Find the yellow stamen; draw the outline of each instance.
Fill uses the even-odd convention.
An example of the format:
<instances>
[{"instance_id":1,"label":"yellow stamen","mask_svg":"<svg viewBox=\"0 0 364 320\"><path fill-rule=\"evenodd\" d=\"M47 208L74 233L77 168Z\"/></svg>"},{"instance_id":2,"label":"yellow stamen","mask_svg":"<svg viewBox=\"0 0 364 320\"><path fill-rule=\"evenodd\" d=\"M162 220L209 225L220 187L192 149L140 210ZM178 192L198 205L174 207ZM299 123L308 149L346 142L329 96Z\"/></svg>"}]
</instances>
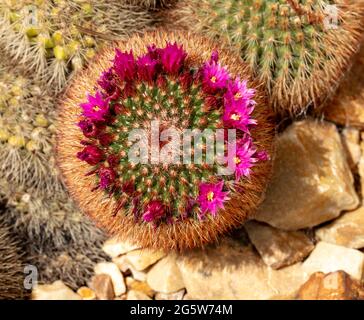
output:
<instances>
[{"instance_id":1,"label":"yellow stamen","mask_svg":"<svg viewBox=\"0 0 364 320\"><path fill-rule=\"evenodd\" d=\"M240 100L238 99L242 98L242 96L241 92L239 92L234 95L235 100Z\"/></svg>"},{"instance_id":2,"label":"yellow stamen","mask_svg":"<svg viewBox=\"0 0 364 320\"><path fill-rule=\"evenodd\" d=\"M210 80L211 80L212 83L216 83L217 78L214 76L212 76Z\"/></svg>"},{"instance_id":3,"label":"yellow stamen","mask_svg":"<svg viewBox=\"0 0 364 320\"><path fill-rule=\"evenodd\" d=\"M214 192L210 191L209 193L208 191L207 198L208 201L212 201L214 197Z\"/></svg>"},{"instance_id":4,"label":"yellow stamen","mask_svg":"<svg viewBox=\"0 0 364 320\"><path fill-rule=\"evenodd\" d=\"M236 114L232 114L231 117L231 119L236 121L240 119L240 115Z\"/></svg>"},{"instance_id":5,"label":"yellow stamen","mask_svg":"<svg viewBox=\"0 0 364 320\"><path fill-rule=\"evenodd\" d=\"M241 162L240 158L236 157L234 157L234 160L235 164L239 164Z\"/></svg>"},{"instance_id":6,"label":"yellow stamen","mask_svg":"<svg viewBox=\"0 0 364 320\"><path fill-rule=\"evenodd\" d=\"M93 109L93 111L97 112L101 110L102 109L98 106L94 106Z\"/></svg>"}]
</instances>

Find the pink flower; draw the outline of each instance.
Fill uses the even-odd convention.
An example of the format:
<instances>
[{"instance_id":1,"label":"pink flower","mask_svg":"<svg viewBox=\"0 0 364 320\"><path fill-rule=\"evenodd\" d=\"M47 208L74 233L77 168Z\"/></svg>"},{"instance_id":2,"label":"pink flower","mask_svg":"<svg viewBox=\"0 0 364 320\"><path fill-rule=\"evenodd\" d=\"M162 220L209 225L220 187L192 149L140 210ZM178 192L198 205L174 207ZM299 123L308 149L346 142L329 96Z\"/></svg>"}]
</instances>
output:
<instances>
[{"instance_id":1,"label":"pink flower","mask_svg":"<svg viewBox=\"0 0 364 320\"><path fill-rule=\"evenodd\" d=\"M159 61L161 56L161 53L163 49L157 48L155 44L154 44L147 46L148 54L152 59Z\"/></svg>"},{"instance_id":2,"label":"pink flower","mask_svg":"<svg viewBox=\"0 0 364 320\"><path fill-rule=\"evenodd\" d=\"M116 49L116 54L114 60L114 69L116 73L121 81L131 81L134 79L136 70L136 66L132 50L128 53L126 51L122 52L118 49Z\"/></svg>"},{"instance_id":3,"label":"pink flower","mask_svg":"<svg viewBox=\"0 0 364 320\"><path fill-rule=\"evenodd\" d=\"M173 74L177 74L181 69L184 63L187 54L183 49L182 44L179 48L177 44L177 43L172 44L168 42L166 47L165 48L160 50L161 61L164 69L167 73Z\"/></svg>"},{"instance_id":4,"label":"pink flower","mask_svg":"<svg viewBox=\"0 0 364 320\"><path fill-rule=\"evenodd\" d=\"M142 217L144 221L149 222L154 222L158 220L164 216L165 214L165 207L161 202L157 200L152 200L154 201L151 201L146 205L145 210Z\"/></svg>"},{"instance_id":5,"label":"pink flower","mask_svg":"<svg viewBox=\"0 0 364 320\"><path fill-rule=\"evenodd\" d=\"M217 63L219 59L219 55L217 50L214 50L211 55L210 62L211 63Z\"/></svg>"},{"instance_id":6,"label":"pink flower","mask_svg":"<svg viewBox=\"0 0 364 320\"><path fill-rule=\"evenodd\" d=\"M249 177L251 171L251 167L253 167L254 163L259 160L254 156L256 153L256 149L253 145L252 140L250 136L246 135L245 137L237 141L236 150L236 154L234 158L234 162L236 166L235 169L235 177L237 181L243 176Z\"/></svg>"},{"instance_id":7,"label":"pink flower","mask_svg":"<svg viewBox=\"0 0 364 320\"><path fill-rule=\"evenodd\" d=\"M228 72L225 67L221 67L218 63L213 60L209 62L204 64L201 71L202 77L202 85L203 89L206 93L210 93L212 94L218 92L218 91L226 88L228 80L229 80L230 76Z\"/></svg>"},{"instance_id":8,"label":"pink flower","mask_svg":"<svg viewBox=\"0 0 364 320\"><path fill-rule=\"evenodd\" d=\"M81 160L86 162L91 165L95 165L99 163L103 158L103 152L97 147L93 145L87 145L82 151L77 153L77 158Z\"/></svg>"},{"instance_id":9,"label":"pink flower","mask_svg":"<svg viewBox=\"0 0 364 320\"><path fill-rule=\"evenodd\" d=\"M254 102L252 102L247 106L244 100L233 100L225 98L224 101L224 112L222 118L226 127L239 129L245 132L249 132L249 126L257 124L256 120L251 117L251 113L253 112L254 108Z\"/></svg>"},{"instance_id":10,"label":"pink flower","mask_svg":"<svg viewBox=\"0 0 364 320\"><path fill-rule=\"evenodd\" d=\"M224 96L225 100L230 102L231 103L236 103L247 106L250 104L254 103L252 100L256 90L247 88L247 81L240 81L240 78L238 78L233 81L230 81L227 87L227 90Z\"/></svg>"},{"instance_id":11,"label":"pink flower","mask_svg":"<svg viewBox=\"0 0 364 320\"><path fill-rule=\"evenodd\" d=\"M80 105L82 107L83 111L83 115L91 120L98 121L105 121L109 113L109 98L105 99L105 101L100 92L97 92L95 96L95 97L88 95L88 102Z\"/></svg>"},{"instance_id":12,"label":"pink flower","mask_svg":"<svg viewBox=\"0 0 364 320\"><path fill-rule=\"evenodd\" d=\"M100 181L99 185L101 189L106 189L111 186L114 182L116 178L116 174L114 170L110 168L106 167L101 167L98 172L98 173L100 179Z\"/></svg>"},{"instance_id":13,"label":"pink flower","mask_svg":"<svg viewBox=\"0 0 364 320\"><path fill-rule=\"evenodd\" d=\"M100 130L96 125L96 124L88 119L84 119L86 120L82 120L77 124L80 129L82 130L84 136L88 138L96 137L99 134Z\"/></svg>"},{"instance_id":14,"label":"pink flower","mask_svg":"<svg viewBox=\"0 0 364 320\"><path fill-rule=\"evenodd\" d=\"M228 192L224 192L222 191L224 184L223 180L216 184L210 183L201 183L199 187L199 193L198 200L200 204L201 210L203 215L208 211L214 216L216 215L217 209L225 207L222 205L227 198Z\"/></svg>"},{"instance_id":15,"label":"pink flower","mask_svg":"<svg viewBox=\"0 0 364 320\"><path fill-rule=\"evenodd\" d=\"M152 81L156 73L157 63L157 61L151 58L150 54L146 54L138 59L136 63L137 67L138 78L145 81Z\"/></svg>"},{"instance_id":16,"label":"pink flower","mask_svg":"<svg viewBox=\"0 0 364 320\"><path fill-rule=\"evenodd\" d=\"M114 76L112 69L113 68L111 68L102 73L98 81L97 82L100 87L108 94L106 95L112 95L114 92L116 88Z\"/></svg>"}]
</instances>

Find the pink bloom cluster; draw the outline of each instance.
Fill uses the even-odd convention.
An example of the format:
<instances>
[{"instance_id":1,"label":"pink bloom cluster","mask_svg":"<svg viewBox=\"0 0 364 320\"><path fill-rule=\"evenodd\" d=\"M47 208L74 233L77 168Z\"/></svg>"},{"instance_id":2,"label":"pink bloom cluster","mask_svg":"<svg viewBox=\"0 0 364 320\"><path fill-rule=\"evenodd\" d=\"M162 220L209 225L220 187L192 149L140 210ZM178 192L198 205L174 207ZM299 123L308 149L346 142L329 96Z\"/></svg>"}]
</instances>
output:
<instances>
[{"instance_id":1,"label":"pink bloom cluster","mask_svg":"<svg viewBox=\"0 0 364 320\"><path fill-rule=\"evenodd\" d=\"M110 153L110 146L114 141L114 136L108 129L118 115L127 112L126 107L120 104L119 98L132 97L136 90L136 83L145 82L163 89L167 87L168 76L178 80L183 90L187 90L193 83L200 87L204 95L205 103L211 109L222 110L221 118L225 128L237 129L239 133L234 161L235 165L235 176L236 180L250 175L253 166L257 161L266 160L270 157L263 151L258 151L254 145L250 133L250 128L257 123L252 117L255 104L253 99L255 92L247 86L247 82L231 76L226 67L220 65L217 51L213 52L209 61L205 62L196 73L194 68L186 67L187 54L182 47L175 43L168 42L164 48L159 48L154 45L148 46L145 54L135 58L132 50L123 52L117 48L112 66L107 70L103 72L97 82L98 87L94 95L87 94L87 102L81 104L82 118L77 124L86 139L81 142L84 146L83 150L77 153L78 158L93 167L89 174L96 174L98 178L97 188L113 193L117 191L119 195L123 193L133 197L134 211L138 211L138 215L145 221L154 223L163 219L167 219L167 205L160 200L151 200L147 203L139 204L138 195L132 181L124 181L119 178L117 169L121 159L118 154ZM199 194L197 198L189 200L195 204L199 204L200 208L200 220L208 213L215 217L218 210L224 207L224 203L228 198L228 192L223 179L215 183L202 182L199 186ZM135 208L136 204L142 206L141 211ZM120 202L117 208L124 203Z\"/></svg>"}]
</instances>

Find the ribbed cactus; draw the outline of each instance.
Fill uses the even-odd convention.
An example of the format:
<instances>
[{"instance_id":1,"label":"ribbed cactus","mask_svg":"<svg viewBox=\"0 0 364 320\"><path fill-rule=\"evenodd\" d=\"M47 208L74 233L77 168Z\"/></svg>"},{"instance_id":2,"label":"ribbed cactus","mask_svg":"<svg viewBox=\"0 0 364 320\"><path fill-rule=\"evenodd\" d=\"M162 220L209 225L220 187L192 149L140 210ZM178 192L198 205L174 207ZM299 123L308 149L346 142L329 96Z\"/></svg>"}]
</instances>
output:
<instances>
[{"instance_id":1,"label":"ribbed cactus","mask_svg":"<svg viewBox=\"0 0 364 320\"><path fill-rule=\"evenodd\" d=\"M333 93L344 73L349 67L352 57L358 49L364 25L364 8L363 1L319 0L190 0L179 2L176 8L167 13L167 21L201 32L214 38L225 38L239 50L243 58L254 71L261 81L265 83L270 95L270 102L275 111L281 114L299 114L306 111L311 104L315 107L320 106L325 99Z\"/></svg>"},{"instance_id":2,"label":"ribbed cactus","mask_svg":"<svg viewBox=\"0 0 364 320\"><path fill-rule=\"evenodd\" d=\"M23 267L19 253L19 243L15 240L13 238L6 227L0 222L0 300L7 299L21 299L25 297L25 291L23 283L24 279L24 274Z\"/></svg>"},{"instance_id":3,"label":"ribbed cactus","mask_svg":"<svg viewBox=\"0 0 364 320\"><path fill-rule=\"evenodd\" d=\"M0 43L11 56L31 70L49 82L50 86L54 89L60 90L74 70L78 70L85 62L94 56L97 47L102 45L104 39L110 39L110 37L121 37L136 31L140 31L151 22L146 9L132 5L120 0L53 0L21 1L5 0L0 5Z\"/></svg>"},{"instance_id":4,"label":"ribbed cactus","mask_svg":"<svg viewBox=\"0 0 364 320\"><path fill-rule=\"evenodd\" d=\"M109 231L148 247L180 249L202 245L216 239L218 235L238 225L252 213L257 205L269 177L270 163L268 159L272 149L273 130L269 112L257 82L252 79L248 69L240 60L227 51L206 40L183 33L172 34L160 31L153 33L148 33L143 37L135 36L113 48L104 51L87 70L76 77L60 107L60 122L57 146L58 162L65 178L65 182L81 208ZM222 133L223 147L233 147L236 152L230 160L234 163L234 170L224 175L219 171L224 165L218 161L216 153L209 159L208 150L214 149L215 141L205 137L189 150L170 143L171 135L183 133L185 129L200 130L208 129L213 132L212 138L217 140L218 130ZM155 157L152 147L146 151L136 149L131 138L132 134L146 135L141 145L149 146L156 129L159 133L156 137L160 154ZM236 132L236 146L228 143L228 128ZM200 147L202 151L200 163L195 157ZM190 160L182 160L187 151L191 151Z\"/></svg>"}]
</instances>

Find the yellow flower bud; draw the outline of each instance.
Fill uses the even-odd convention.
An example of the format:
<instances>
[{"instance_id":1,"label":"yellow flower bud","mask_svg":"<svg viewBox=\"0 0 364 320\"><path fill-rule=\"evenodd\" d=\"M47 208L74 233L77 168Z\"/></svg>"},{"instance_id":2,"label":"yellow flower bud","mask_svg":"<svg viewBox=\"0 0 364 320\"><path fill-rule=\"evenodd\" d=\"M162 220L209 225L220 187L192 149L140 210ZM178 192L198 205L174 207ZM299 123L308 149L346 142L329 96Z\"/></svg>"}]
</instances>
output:
<instances>
[{"instance_id":1,"label":"yellow flower bud","mask_svg":"<svg viewBox=\"0 0 364 320\"><path fill-rule=\"evenodd\" d=\"M21 136L17 136L13 135L14 136L10 136L10 138L8 140L8 144L14 147L21 148L25 146L26 144L25 138Z\"/></svg>"},{"instance_id":2,"label":"yellow flower bud","mask_svg":"<svg viewBox=\"0 0 364 320\"><path fill-rule=\"evenodd\" d=\"M38 114L35 119L35 125L41 127L47 127L49 123L45 116L42 114Z\"/></svg>"}]
</instances>

